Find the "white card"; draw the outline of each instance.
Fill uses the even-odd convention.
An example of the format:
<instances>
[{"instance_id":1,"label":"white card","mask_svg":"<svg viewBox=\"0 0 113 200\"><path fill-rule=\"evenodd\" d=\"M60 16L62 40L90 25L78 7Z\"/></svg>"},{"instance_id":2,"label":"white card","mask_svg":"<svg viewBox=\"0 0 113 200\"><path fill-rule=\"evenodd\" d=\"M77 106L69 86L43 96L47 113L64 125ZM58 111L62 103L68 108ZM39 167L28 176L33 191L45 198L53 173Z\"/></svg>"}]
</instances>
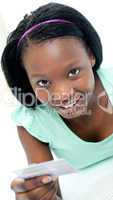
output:
<instances>
[{"instance_id":1,"label":"white card","mask_svg":"<svg viewBox=\"0 0 113 200\"><path fill-rule=\"evenodd\" d=\"M58 159L60 160L53 160L45 162L35 164L31 164L26 168L19 170L14 171L14 174L15 172L17 176L18 174L18 177L26 179L31 178L38 176L45 175L58 176L67 174L72 173L76 173L76 171L68 162L63 159Z\"/></svg>"}]
</instances>

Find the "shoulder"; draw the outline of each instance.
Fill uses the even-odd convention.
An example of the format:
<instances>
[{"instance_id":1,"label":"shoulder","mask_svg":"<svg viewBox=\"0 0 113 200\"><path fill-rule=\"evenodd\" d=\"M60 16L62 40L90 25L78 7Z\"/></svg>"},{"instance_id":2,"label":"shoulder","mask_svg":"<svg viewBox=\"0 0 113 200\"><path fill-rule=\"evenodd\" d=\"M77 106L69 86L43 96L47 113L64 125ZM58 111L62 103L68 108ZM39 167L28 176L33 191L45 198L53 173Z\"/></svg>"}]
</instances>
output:
<instances>
[{"instance_id":1,"label":"shoulder","mask_svg":"<svg viewBox=\"0 0 113 200\"><path fill-rule=\"evenodd\" d=\"M102 67L97 70L97 73L99 77L106 92L107 93L110 100L113 106L113 66L109 66L107 67Z\"/></svg>"},{"instance_id":2,"label":"shoulder","mask_svg":"<svg viewBox=\"0 0 113 200\"><path fill-rule=\"evenodd\" d=\"M47 106L45 105L47 104L42 104L38 105L34 108L29 108L19 103L18 103L16 107L11 114L12 119L16 122L17 121L20 119L22 121L24 121L24 123L30 123L31 120L35 118L35 119L40 120L41 118L45 118L48 117L49 113L50 115L51 109Z\"/></svg>"},{"instance_id":3,"label":"shoulder","mask_svg":"<svg viewBox=\"0 0 113 200\"><path fill-rule=\"evenodd\" d=\"M113 80L113 66L101 66L97 71L98 75L103 76L106 80L106 77L109 81L110 79Z\"/></svg>"},{"instance_id":4,"label":"shoulder","mask_svg":"<svg viewBox=\"0 0 113 200\"><path fill-rule=\"evenodd\" d=\"M13 121L14 121L17 126L21 126L25 128L30 134L43 142L50 143L51 143L52 139L52 131L54 127L56 120L57 119L55 113L50 107L45 104L42 104L38 105L34 108L28 108L25 106L21 104L18 104L15 110L11 113L11 117Z\"/></svg>"},{"instance_id":5,"label":"shoulder","mask_svg":"<svg viewBox=\"0 0 113 200\"><path fill-rule=\"evenodd\" d=\"M110 90L112 90L113 93L113 66L109 66L107 67L102 67L97 70L97 73L101 81L105 87L105 89Z\"/></svg>"}]
</instances>

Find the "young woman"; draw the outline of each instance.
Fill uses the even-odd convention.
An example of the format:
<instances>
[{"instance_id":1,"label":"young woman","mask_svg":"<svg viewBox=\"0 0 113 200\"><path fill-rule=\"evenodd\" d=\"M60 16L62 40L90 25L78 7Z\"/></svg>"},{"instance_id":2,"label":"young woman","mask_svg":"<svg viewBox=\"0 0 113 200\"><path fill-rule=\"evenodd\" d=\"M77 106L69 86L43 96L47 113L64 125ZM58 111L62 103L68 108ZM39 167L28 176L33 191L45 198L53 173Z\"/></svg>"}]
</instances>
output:
<instances>
[{"instance_id":1,"label":"young woman","mask_svg":"<svg viewBox=\"0 0 113 200\"><path fill-rule=\"evenodd\" d=\"M16 123L19 136L27 156L28 163L38 163L54 159L51 150L56 154L58 158L64 158L77 169L88 167L109 157L113 156L113 151L112 147L113 143L113 115L112 110L113 100L111 92L113 81L112 77L113 73L110 68L102 69L100 68L102 61L102 47L100 39L96 31L89 21L78 11L73 8L66 5L55 3L50 3L42 6L24 17L15 30L9 36L2 57L2 67L7 81L13 93L20 102L20 105L13 114L13 118ZM30 200L55 200L57 196L61 196L58 184L58 180L53 177L44 176L26 180L15 179L10 186L15 192L17 200L29 199Z\"/></svg>"}]
</instances>

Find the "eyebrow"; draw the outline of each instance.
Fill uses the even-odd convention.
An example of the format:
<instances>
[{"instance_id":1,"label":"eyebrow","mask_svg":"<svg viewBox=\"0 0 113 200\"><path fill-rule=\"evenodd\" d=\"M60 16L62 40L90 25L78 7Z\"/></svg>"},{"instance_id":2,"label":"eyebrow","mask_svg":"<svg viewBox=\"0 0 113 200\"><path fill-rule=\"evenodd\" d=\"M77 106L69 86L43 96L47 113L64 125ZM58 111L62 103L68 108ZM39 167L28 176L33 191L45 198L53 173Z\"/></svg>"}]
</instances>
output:
<instances>
[{"instance_id":1,"label":"eyebrow","mask_svg":"<svg viewBox=\"0 0 113 200\"><path fill-rule=\"evenodd\" d=\"M68 70L73 64L75 67L79 67L82 65L78 64L80 65L76 64L79 63L74 61L76 60L72 60L72 61L68 63L65 67L65 70ZM42 78L46 76L45 74L40 74L36 73L38 74L31 74L32 79L33 78L38 77L42 77ZM76 65L77 65L78 66L76 66Z\"/></svg>"},{"instance_id":2,"label":"eyebrow","mask_svg":"<svg viewBox=\"0 0 113 200\"><path fill-rule=\"evenodd\" d=\"M38 77L42 77L42 78L46 76L47 75L41 74L31 74L31 77L34 78Z\"/></svg>"}]
</instances>

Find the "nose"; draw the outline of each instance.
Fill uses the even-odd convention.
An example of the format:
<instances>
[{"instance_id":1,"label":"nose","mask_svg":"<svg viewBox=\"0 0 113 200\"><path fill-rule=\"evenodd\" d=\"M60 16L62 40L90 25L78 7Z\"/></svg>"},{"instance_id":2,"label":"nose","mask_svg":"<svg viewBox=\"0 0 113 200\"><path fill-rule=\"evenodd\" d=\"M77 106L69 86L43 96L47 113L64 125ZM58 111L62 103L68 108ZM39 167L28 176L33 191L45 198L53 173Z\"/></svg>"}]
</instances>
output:
<instances>
[{"instance_id":1,"label":"nose","mask_svg":"<svg viewBox=\"0 0 113 200\"><path fill-rule=\"evenodd\" d=\"M51 104L54 106L62 106L65 105L63 106L70 104L70 102L71 102L74 95L72 94L74 93L70 93L70 90L69 92L57 93L57 95L53 94L51 100Z\"/></svg>"},{"instance_id":2,"label":"nose","mask_svg":"<svg viewBox=\"0 0 113 200\"><path fill-rule=\"evenodd\" d=\"M61 106L70 104L70 102L74 95L74 90L71 84L70 86L68 81L68 83L63 81L62 79L61 81L57 81L57 82L58 83L54 84L54 88L53 86L52 89L50 93L50 98L51 96L50 101L51 105L52 103L52 106Z\"/></svg>"}]
</instances>

